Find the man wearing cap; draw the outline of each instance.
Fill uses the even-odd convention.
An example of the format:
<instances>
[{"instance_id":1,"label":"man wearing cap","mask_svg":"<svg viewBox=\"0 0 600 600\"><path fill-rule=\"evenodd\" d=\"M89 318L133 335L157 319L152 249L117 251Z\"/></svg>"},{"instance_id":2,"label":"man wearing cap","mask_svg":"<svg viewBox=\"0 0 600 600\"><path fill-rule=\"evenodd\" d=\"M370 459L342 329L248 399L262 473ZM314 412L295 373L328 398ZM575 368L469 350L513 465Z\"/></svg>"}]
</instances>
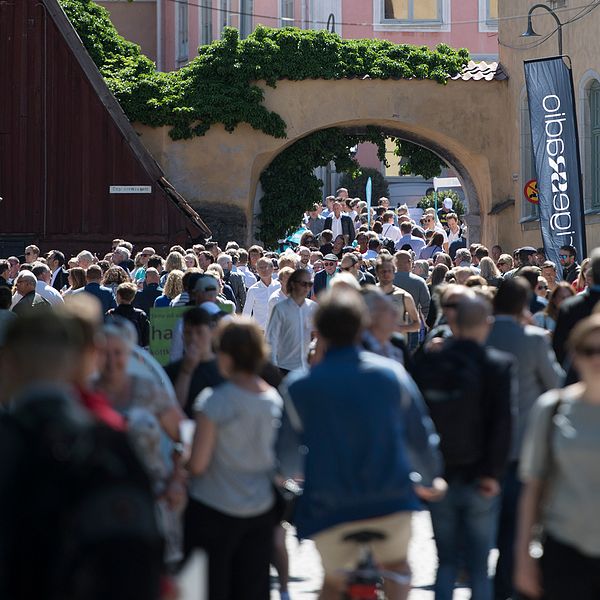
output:
<instances>
[{"instance_id":1,"label":"man wearing cap","mask_svg":"<svg viewBox=\"0 0 600 600\"><path fill-rule=\"evenodd\" d=\"M517 276L522 268L529 266L535 266L536 249L530 246L526 246L521 248L516 251L516 258L518 262L517 266L513 269L504 274L504 278L506 279Z\"/></svg>"},{"instance_id":2,"label":"man wearing cap","mask_svg":"<svg viewBox=\"0 0 600 600\"><path fill-rule=\"evenodd\" d=\"M149 258L155 254L155 250L151 247L145 247L136 259L140 264L140 266L135 268L132 273L132 279L138 284L144 280Z\"/></svg>"},{"instance_id":3,"label":"man wearing cap","mask_svg":"<svg viewBox=\"0 0 600 600\"><path fill-rule=\"evenodd\" d=\"M445 198L443 201L442 206L437 212L438 219L441 226L446 230L448 230L448 225L447 218L449 214L453 212L453 202L451 198Z\"/></svg>"},{"instance_id":4,"label":"man wearing cap","mask_svg":"<svg viewBox=\"0 0 600 600\"><path fill-rule=\"evenodd\" d=\"M329 287L331 280L338 271L338 258L335 254L329 253L324 256L323 261L324 269L316 274L315 273L313 291L313 296L318 296L320 292Z\"/></svg>"},{"instance_id":5,"label":"man wearing cap","mask_svg":"<svg viewBox=\"0 0 600 600\"><path fill-rule=\"evenodd\" d=\"M35 291L37 282L36 276L30 271L22 271L17 277L15 281L16 291L22 297L11 310L18 316L23 316L34 310L42 308L50 309L50 304L44 298Z\"/></svg>"}]
</instances>

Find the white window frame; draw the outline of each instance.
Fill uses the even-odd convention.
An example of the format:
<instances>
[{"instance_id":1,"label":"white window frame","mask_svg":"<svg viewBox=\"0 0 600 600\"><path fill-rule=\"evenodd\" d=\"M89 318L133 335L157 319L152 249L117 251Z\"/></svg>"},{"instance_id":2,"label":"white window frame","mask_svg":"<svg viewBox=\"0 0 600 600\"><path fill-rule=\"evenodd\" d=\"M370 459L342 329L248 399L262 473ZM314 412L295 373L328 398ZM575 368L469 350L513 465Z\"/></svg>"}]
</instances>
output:
<instances>
[{"instance_id":1,"label":"white window frame","mask_svg":"<svg viewBox=\"0 0 600 600\"><path fill-rule=\"evenodd\" d=\"M198 27L199 45L208 45L214 40L213 29L213 15L212 6L213 0L199 0L198 5ZM207 39L205 39L205 31L206 27L208 31Z\"/></svg>"},{"instance_id":2,"label":"white window frame","mask_svg":"<svg viewBox=\"0 0 600 600\"><path fill-rule=\"evenodd\" d=\"M177 65L181 66L189 61L189 5L187 0L183 1L180 0L176 5L175 22L175 60ZM182 39L182 34L183 32L181 20L183 16L185 12L185 22L186 24L185 39Z\"/></svg>"},{"instance_id":3,"label":"white window frame","mask_svg":"<svg viewBox=\"0 0 600 600\"><path fill-rule=\"evenodd\" d=\"M252 32L254 28L253 26L254 16L254 0L239 0L239 26L240 38L243 39L249 36ZM246 32L246 28L249 23L249 28ZM244 5L248 4L249 8ZM242 13L250 13L248 14L240 14Z\"/></svg>"},{"instance_id":4,"label":"white window frame","mask_svg":"<svg viewBox=\"0 0 600 600\"><path fill-rule=\"evenodd\" d=\"M287 26L292 27L296 26L295 19L295 0L279 0L278 5L279 14L278 15L279 27L285 27ZM290 7L291 9L291 15L285 14Z\"/></svg>"},{"instance_id":5,"label":"white window frame","mask_svg":"<svg viewBox=\"0 0 600 600\"><path fill-rule=\"evenodd\" d=\"M395 31L416 32L428 31L443 32L447 32L451 31L451 0L438 0L442 18L438 21L411 21L389 20L384 18L384 6L385 0L373 0L373 7L374 23L373 30L377 32ZM419 0L412 0L411 1L416 2Z\"/></svg>"},{"instance_id":6,"label":"white window frame","mask_svg":"<svg viewBox=\"0 0 600 600\"><path fill-rule=\"evenodd\" d=\"M497 19L493 19L489 17L489 4L490 0L479 0L479 19L478 28L479 32L498 32L498 23ZM500 2L503 0L497 0Z\"/></svg>"},{"instance_id":7,"label":"white window frame","mask_svg":"<svg viewBox=\"0 0 600 600\"><path fill-rule=\"evenodd\" d=\"M224 28L231 25L231 0L219 0L219 9L220 7L219 16L219 28L220 34Z\"/></svg>"},{"instance_id":8,"label":"white window frame","mask_svg":"<svg viewBox=\"0 0 600 600\"><path fill-rule=\"evenodd\" d=\"M600 181L594 181L598 176L598 169L594 170L594 166L592 163L592 147L593 139L591 127L592 123L591 118L590 93L590 88L594 82L600 84L600 74L591 69L584 73L580 81L579 90L580 108L579 112L580 120L579 126L580 138L580 149L584 204L584 208L587 213L600 213ZM596 183L596 192L599 196L597 201L594 205L594 183ZM600 161L600 155L595 158Z\"/></svg>"}]
</instances>

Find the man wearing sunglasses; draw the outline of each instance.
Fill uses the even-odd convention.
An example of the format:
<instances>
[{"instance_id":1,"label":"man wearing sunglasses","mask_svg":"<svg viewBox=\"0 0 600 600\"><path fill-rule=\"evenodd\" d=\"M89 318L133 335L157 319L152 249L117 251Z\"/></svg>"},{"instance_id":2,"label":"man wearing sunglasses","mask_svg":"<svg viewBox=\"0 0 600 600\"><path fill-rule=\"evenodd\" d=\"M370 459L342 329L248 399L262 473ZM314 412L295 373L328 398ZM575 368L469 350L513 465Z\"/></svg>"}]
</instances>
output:
<instances>
[{"instance_id":1,"label":"man wearing sunglasses","mask_svg":"<svg viewBox=\"0 0 600 600\"><path fill-rule=\"evenodd\" d=\"M273 307L266 329L266 339L271 348L272 361L280 370L283 376L293 370L308 367L307 359L309 347L313 331L313 314L318 304L306 298L314 284L310 273L307 269L299 268L292 273L286 283L286 290L288 297Z\"/></svg>"},{"instance_id":2,"label":"man wearing sunglasses","mask_svg":"<svg viewBox=\"0 0 600 600\"><path fill-rule=\"evenodd\" d=\"M338 258L335 254L329 253L324 256L323 263L324 269L316 274L314 280L314 296L318 296L318 294L327 288L330 284L331 279L333 278L338 271Z\"/></svg>"},{"instance_id":3,"label":"man wearing sunglasses","mask_svg":"<svg viewBox=\"0 0 600 600\"><path fill-rule=\"evenodd\" d=\"M563 268L563 279L572 285L576 281L580 273L580 265L576 262L577 252L575 247L571 245L565 245L560 247L559 254L560 263Z\"/></svg>"}]
</instances>

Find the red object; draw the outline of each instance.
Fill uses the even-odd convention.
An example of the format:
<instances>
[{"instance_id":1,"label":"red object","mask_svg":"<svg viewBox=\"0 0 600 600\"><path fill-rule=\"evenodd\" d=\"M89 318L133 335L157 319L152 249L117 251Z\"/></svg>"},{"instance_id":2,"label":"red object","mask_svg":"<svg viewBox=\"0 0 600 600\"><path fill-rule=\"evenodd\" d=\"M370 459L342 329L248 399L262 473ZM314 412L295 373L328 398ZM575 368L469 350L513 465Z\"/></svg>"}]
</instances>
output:
<instances>
[{"instance_id":1,"label":"red object","mask_svg":"<svg viewBox=\"0 0 600 600\"><path fill-rule=\"evenodd\" d=\"M93 392L79 388L79 392L82 405L99 421L118 431L126 431L126 423L123 417L116 411L112 408L108 400L104 394L97 392Z\"/></svg>"},{"instance_id":2,"label":"red object","mask_svg":"<svg viewBox=\"0 0 600 600\"><path fill-rule=\"evenodd\" d=\"M378 592L376 584L351 584L348 588L347 593L350 599L355 600L377 600Z\"/></svg>"}]
</instances>

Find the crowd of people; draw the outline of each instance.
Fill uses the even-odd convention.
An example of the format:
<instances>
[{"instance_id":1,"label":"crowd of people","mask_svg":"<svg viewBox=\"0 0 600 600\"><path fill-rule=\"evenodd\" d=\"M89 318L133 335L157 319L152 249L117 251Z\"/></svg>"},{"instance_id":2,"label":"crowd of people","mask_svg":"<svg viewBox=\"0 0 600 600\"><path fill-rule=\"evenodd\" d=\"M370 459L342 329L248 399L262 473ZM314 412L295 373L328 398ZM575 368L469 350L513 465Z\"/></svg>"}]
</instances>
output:
<instances>
[{"instance_id":1,"label":"crowd of people","mask_svg":"<svg viewBox=\"0 0 600 600\"><path fill-rule=\"evenodd\" d=\"M371 544L380 568L398 575L384 581L389 600L407 599L410 587L407 554L413 511L429 509L438 553L435 600L451 600L456 579L465 578L475 600L600 598L600 534L593 514L600 490L595 462L600 416L600 248L581 258L571 245L560 248L560 266L546 259L542 248L524 247L511 252L467 242L466 231L449 198L414 221L406 206L391 211L387 197L372 212L342 189L306 213L298 246L287 244L275 251L212 241L162 253L116 238L105 256L83 250L69 259L59 250L27 246L23 256L0 259L0 442L9 458L0 473L0 596L59 598L176 598L169 579L198 547L207 552L210 600L266 600L270 593L269 564L276 567L281 598L289 598L284 522L293 522L299 537L314 539L325 569L322 599L339 599L346 584L344 572L358 564L357 547L345 538L365 530L381 533ZM168 364L161 366L150 356L153 317L170 307L186 307L173 330ZM494 579L487 577L491 549L499 549Z\"/></svg>"}]
</instances>

